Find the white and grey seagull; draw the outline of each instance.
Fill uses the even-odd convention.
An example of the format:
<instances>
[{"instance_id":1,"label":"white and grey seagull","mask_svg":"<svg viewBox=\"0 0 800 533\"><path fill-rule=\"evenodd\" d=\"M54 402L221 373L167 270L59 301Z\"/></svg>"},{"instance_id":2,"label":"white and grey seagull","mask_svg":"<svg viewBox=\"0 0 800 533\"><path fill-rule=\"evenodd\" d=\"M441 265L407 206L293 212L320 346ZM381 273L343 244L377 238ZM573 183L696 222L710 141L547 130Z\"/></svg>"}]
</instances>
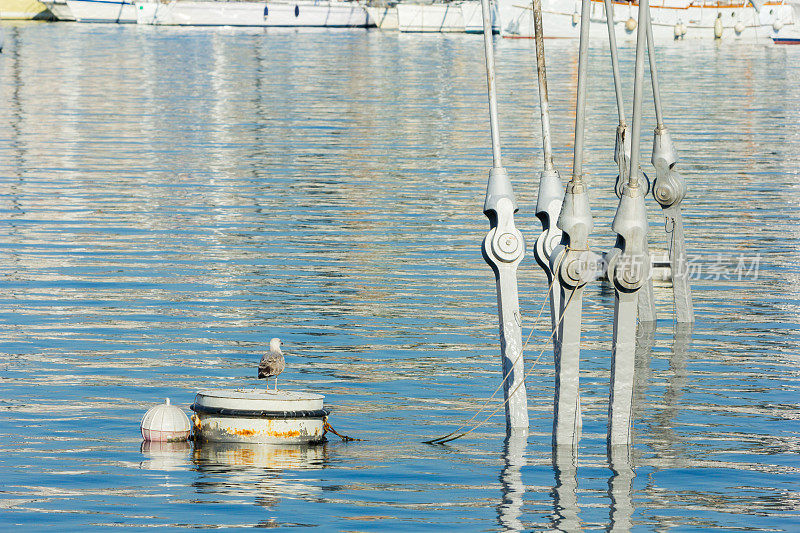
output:
<instances>
[{"instance_id":1,"label":"white and grey seagull","mask_svg":"<svg viewBox=\"0 0 800 533\"><path fill-rule=\"evenodd\" d=\"M258 371L258 378L263 379L271 377L275 377L275 389L277 392L277 377L285 368L285 360L280 347L282 343L279 338L272 338L270 342L270 348L268 353L263 356L259 364Z\"/></svg>"}]
</instances>

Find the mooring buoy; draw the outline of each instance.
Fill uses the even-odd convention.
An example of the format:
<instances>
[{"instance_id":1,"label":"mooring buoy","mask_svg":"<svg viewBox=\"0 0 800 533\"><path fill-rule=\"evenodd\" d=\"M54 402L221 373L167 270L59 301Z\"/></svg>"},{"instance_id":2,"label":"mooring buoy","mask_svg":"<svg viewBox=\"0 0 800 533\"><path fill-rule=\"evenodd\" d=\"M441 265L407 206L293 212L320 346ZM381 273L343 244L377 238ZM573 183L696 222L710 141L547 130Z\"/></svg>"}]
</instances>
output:
<instances>
[{"instance_id":1,"label":"mooring buoy","mask_svg":"<svg viewBox=\"0 0 800 533\"><path fill-rule=\"evenodd\" d=\"M170 404L169 398L167 398L164 404L157 405L148 410L141 419L140 428L142 436L145 441L168 442L179 442L188 440L190 432L190 425L189 420L185 413L179 408Z\"/></svg>"},{"instance_id":2,"label":"mooring buoy","mask_svg":"<svg viewBox=\"0 0 800 533\"><path fill-rule=\"evenodd\" d=\"M301 391L250 389L217 389L199 391L192 406L192 423L195 440L203 442L268 444L312 444L325 442L325 420L330 411L323 407L324 396Z\"/></svg>"}]
</instances>

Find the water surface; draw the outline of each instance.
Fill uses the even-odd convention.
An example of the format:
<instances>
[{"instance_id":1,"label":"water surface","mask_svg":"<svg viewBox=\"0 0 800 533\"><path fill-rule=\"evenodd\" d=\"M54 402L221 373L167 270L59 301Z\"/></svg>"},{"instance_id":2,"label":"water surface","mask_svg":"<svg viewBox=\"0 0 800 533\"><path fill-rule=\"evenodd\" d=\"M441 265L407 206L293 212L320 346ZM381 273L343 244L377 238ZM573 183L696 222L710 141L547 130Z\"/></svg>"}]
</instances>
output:
<instances>
[{"instance_id":1,"label":"water surface","mask_svg":"<svg viewBox=\"0 0 800 533\"><path fill-rule=\"evenodd\" d=\"M490 155L481 37L347 31L191 29L106 25L5 23L6 47L0 58L0 276L0 529L65 531L124 528L316 527L330 531L472 530L706 530L793 531L800 525L799 354L800 299L800 50L761 43L677 43L658 50L665 109L690 189L685 204L688 246L701 270L693 283L697 322L691 331L673 326L670 291L657 287L659 329L641 332L637 358L634 449L607 453L605 442L613 292L598 283L587 289L582 376L584 428L577 463L551 451L553 371L546 319L535 322L547 285L530 252L519 272L525 335L534 328L527 354L531 435L506 441L502 411L468 437L439 448L420 441L452 431L490 397L500 379L493 275L479 254L487 223L481 211ZM283 338L289 364L280 386L324 393L335 428L366 441L282 450L220 446L142 447L137 427L144 410L168 397L185 410L202 388L265 386L254 379L257 362L274 336ZM503 153L520 201L519 227L532 243L540 228L533 214L541 155L532 42L497 39ZM600 250L612 246L615 110L607 54L601 44L593 49L586 163L596 224L591 244ZM570 170L577 42L547 41L557 163L565 177ZM653 248L664 249L663 217L649 200ZM623 75L632 80L633 47L622 49ZM654 120L650 112L642 132L647 155Z\"/></svg>"}]
</instances>

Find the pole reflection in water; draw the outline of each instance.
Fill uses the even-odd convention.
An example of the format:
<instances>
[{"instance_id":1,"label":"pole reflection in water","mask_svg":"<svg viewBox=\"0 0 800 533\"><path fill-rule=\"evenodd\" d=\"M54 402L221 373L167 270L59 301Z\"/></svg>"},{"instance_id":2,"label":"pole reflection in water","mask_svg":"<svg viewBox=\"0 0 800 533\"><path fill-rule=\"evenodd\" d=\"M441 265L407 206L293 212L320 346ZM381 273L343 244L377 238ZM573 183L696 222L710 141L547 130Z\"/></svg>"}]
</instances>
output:
<instances>
[{"instance_id":1,"label":"pole reflection in water","mask_svg":"<svg viewBox=\"0 0 800 533\"><path fill-rule=\"evenodd\" d=\"M553 530L569 532L581 530L577 497L577 446L562 445L552 447L552 464L554 472L555 484L552 492L554 511L551 520Z\"/></svg>"},{"instance_id":2,"label":"pole reflection in water","mask_svg":"<svg viewBox=\"0 0 800 533\"><path fill-rule=\"evenodd\" d=\"M675 461L681 463L689 458L678 447L683 439L675 430L676 420L680 412L679 401L686 386L688 374L687 367L688 351L691 344L693 328L689 323L675 324L673 346L669 358L669 372L662 402L663 408L652 416L648 435L651 447L658 452L662 460L669 462Z\"/></svg>"},{"instance_id":3,"label":"pole reflection in water","mask_svg":"<svg viewBox=\"0 0 800 533\"><path fill-rule=\"evenodd\" d=\"M612 473L608 481L608 492L610 503L609 517L610 521L608 531L630 531L632 525L631 520L634 509L632 501L632 485L635 475L632 462L632 448L628 445L613 445L609 444L607 450L609 465Z\"/></svg>"},{"instance_id":4,"label":"pole reflection in water","mask_svg":"<svg viewBox=\"0 0 800 533\"><path fill-rule=\"evenodd\" d=\"M502 501L497 507L498 523L507 531L520 531L524 529L521 518L525 486L522 480L521 468L526 464L525 453L527 445L528 429L513 429L507 434L504 444L504 466L500 475L503 496Z\"/></svg>"}]
</instances>

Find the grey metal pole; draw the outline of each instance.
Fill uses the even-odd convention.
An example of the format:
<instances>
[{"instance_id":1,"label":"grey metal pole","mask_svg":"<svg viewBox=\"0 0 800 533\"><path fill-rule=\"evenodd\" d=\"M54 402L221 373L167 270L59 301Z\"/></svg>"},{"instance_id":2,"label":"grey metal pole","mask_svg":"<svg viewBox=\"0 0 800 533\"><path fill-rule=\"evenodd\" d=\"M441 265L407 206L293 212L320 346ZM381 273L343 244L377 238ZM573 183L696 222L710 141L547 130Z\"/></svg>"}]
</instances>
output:
<instances>
[{"instance_id":1,"label":"grey metal pole","mask_svg":"<svg viewBox=\"0 0 800 533\"><path fill-rule=\"evenodd\" d=\"M631 155L628 178L628 186L635 186L639 180L640 138L642 115L641 111L643 98L644 60L646 41L646 31L648 18L649 0L639 1L639 23L637 35L636 58L635 62L633 107L631 133Z\"/></svg>"},{"instance_id":2,"label":"grey metal pole","mask_svg":"<svg viewBox=\"0 0 800 533\"><path fill-rule=\"evenodd\" d=\"M669 256L672 274L673 293L676 321L680 323L694 323L694 316L691 292L688 275L687 254L681 208L681 203L687 191L685 180L674 168L677 161L677 155L669 131L663 123L663 119L652 34L652 25L648 15L648 46L650 57L650 67L657 121L657 126L654 132L653 148L651 161L656 170L656 177L653 189L653 196L660 205L666 220L665 228L669 236Z\"/></svg>"},{"instance_id":3,"label":"grey metal pole","mask_svg":"<svg viewBox=\"0 0 800 533\"><path fill-rule=\"evenodd\" d=\"M654 102L655 114L656 116L657 128L663 127L663 117L657 71L652 25L651 15L648 9L647 25L646 23L649 66Z\"/></svg>"},{"instance_id":4,"label":"grey metal pole","mask_svg":"<svg viewBox=\"0 0 800 533\"><path fill-rule=\"evenodd\" d=\"M545 53L543 38L542 18L541 7L541 0L533 0L533 12L537 66L537 72L543 144L544 170L547 171L554 170L550 128L549 99L547 84Z\"/></svg>"},{"instance_id":5,"label":"grey metal pole","mask_svg":"<svg viewBox=\"0 0 800 533\"><path fill-rule=\"evenodd\" d=\"M575 133L572 178L567 185L557 226L563 231L562 241L553 251L550 261L551 269L557 277L561 293L561 322L558 332L560 344L554 354L556 377L554 407L553 446L577 446L582 425L580 409L579 384L579 364L582 318L582 296L586 283L596 275L594 254L589 250L588 238L592 228L592 219L586 185L583 180L582 168L585 133L585 108L587 87L589 33L591 0L582 0Z\"/></svg>"},{"instance_id":6,"label":"grey metal pole","mask_svg":"<svg viewBox=\"0 0 800 533\"><path fill-rule=\"evenodd\" d=\"M482 250L484 258L494 271L496 280L501 353L504 380L504 391L507 432L515 428L528 428L527 396L524 380L524 367L522 359L521 318L518 299L517 268L524 255L525 243L521 232L515 227L514 217L517 207L512 187L507 173L502 166L501 159L495 78L495 66L493 50L491 14L488 0L482 0L485 54L493 157L493 168L490 170L483 212L490 221L490 229L483 242Z\"/></svg>"},{"instance_id":7,"label":"grey metal pole","mask_svg":"<svg viewBox=\"0 0 800 533\"><path fill-rule=\"evenodd\" d=\"M552 152L550 125L549 100L542 23L541 0L533 0L533 10L537 68L538 90L540 106L543 144L544 170L540 173L536 215L542 223L542 232L537 239L534 248L534 257L547 276L549 289L548 293L552 332L558 328L561 302L561 292L554 282L554 275L550 265L550 258L553 250L561 240L563 232L555 225L562 205L563 190L559 173L555 168ZM552 337L555 352L560 341L556 330Z\"/></svg>"},{"instance_id":8,"label":"grey metal pole","mask_svg":"<svg viewBox=\"0 0 800 533\"><path fill-rule=\"evenodd\" d=\"M607 27L609 38L609 45L619 121L616 133L614 160L618 165L618 174L615 186L615 191L618 198L621 196L623 187L628 175L630 155L630 139L627 128L619 67L618 52L614 27L614 7L611 0L604 0Z\"/></svg>"},{"instance_id":9,"label":"grey metal pole","mask_svg":"<svg viewBox=\"0 0 800 533\"><path fill-rule=\"evenodd\" d=\"M644 181L639 178L639 159L640 145L639 138L642 116L644 66L649 0L639 0L639 25L637 37L634 89L634 104L632 118L631 157L628 180L623 189L618 208L611 228L617 233L617 242L608 255L608 277L615 289L615 299L611 378L607 437L609 446L630 444L631 440L631 414L634 377L637 316L637 302L640 291L650 277L650 259L646 245L647 223L644 199Z\"/></svg>"},{"instance_id":10,"label":"grey metal pole","mask_svg":"<svg viewBox=\"0 0 800 533\"><path fill-rule=\"evenodd\" d=\"M490 119L490 127L492 144L493 164L494 168L502 168L497 100L496 83L496 77L494 53L492 37L492 25L490 4L489 0L482 0L482 10L484 33L484 44Z\"/></svg>"},{"instance_id":11,"label":"grey metal pole","mask_svg":"<svg viewBox=\"0 0 800 533\"><path fill-rule=\"evenodd\" d=\"M626 124L625 117L624 106L621 83L621 78L619 69L618 52L614 27L614 8L611 0L604 0L604 4L607 22L607 28L609 36L609 41L610 51L614 81L619 123L622 127Z\"/></svg>"},{"instance_id":12,"label":"grey metal pole","mask_svg":"<svg viewBox=\"0 0 800 533\"><path fill-rule=\"evenodd\" d=\"M582 182L583 176L583 156L585 137L585 108L587 91L589 35L590 1L582 0L580 41L579 48L579 61L577 87L575 132L574 143L572 182Z\"/></svg>"}]
</instances>

